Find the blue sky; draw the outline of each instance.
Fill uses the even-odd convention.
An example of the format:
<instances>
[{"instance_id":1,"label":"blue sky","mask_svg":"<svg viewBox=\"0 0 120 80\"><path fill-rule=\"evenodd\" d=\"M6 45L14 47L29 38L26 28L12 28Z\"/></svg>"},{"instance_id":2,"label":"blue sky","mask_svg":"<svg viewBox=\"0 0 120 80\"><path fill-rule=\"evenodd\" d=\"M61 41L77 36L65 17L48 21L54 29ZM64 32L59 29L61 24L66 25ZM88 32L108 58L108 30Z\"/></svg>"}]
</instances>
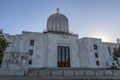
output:
<instances>
[{"instance_id":1,"label":"blue sky","mask_svg":"<svg viewBox=\"0 0 120 80\"><path fill-rule=\"evenodd\" d=\"M14 34L21 34L22 31L42 32L46 29L47 18L51 15L51 14L56 13L56 8L60 8L60 13L64 14L68 17L69 21L69 25L70 29L71 32L79 34L79 38L86 37L91 37L102 38L103 41L110 42L116 42L116 38L119 37L120 37L119 32L120 34L120 0L0 0L0 28L3 28L5 33Z\"/></svg>"}]
</instances>

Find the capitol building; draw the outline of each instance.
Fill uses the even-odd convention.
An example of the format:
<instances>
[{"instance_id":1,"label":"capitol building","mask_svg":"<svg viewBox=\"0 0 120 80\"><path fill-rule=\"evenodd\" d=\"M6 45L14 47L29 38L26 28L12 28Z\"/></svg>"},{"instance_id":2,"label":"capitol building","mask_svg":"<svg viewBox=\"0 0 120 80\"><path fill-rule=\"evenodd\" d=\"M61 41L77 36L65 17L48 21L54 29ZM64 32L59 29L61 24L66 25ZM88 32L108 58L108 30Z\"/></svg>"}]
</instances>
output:
<instances>
[{"instance_id":1,"label":"capitol building","mask_svg":"<svg viewBox=\"0 0 120 80\"><path fill-rule=\"evenodd\" d=\"M46 26L47 24L46 30L42 33L38 32L34 32L22 31L22 33L20 34L15 35L5 34L4 33L5 37L10 44L8 48L6 50L3 59L1 67L6 68L11 68L16 69L21 67L34 68L110 68L113 64L113 48L117 46L117 44L116 43L104 42L99 38L95 38L87 37L79 38L79 35L75 34L70 32L69 27L69 20L64 14L60 13L58 8L57 7L56 13L53 14L48 17Z\"/></svg>"}]
</instances>

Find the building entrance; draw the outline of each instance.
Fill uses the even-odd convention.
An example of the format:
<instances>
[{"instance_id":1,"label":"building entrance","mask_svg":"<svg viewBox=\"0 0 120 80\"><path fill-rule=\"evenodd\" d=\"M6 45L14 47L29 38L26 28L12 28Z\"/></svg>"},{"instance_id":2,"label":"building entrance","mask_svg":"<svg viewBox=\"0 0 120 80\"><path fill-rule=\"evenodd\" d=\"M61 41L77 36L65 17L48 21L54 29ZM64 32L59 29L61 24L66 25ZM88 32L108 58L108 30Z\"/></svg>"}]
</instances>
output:
<instances>
[{"instance_id":1,"label":"building entrance","mask_svg":"<svg viewBox=\"0 0 120 80\"><path fill-rule=\"evenodd\" d=\"M69 46L58 46L57 49L57 63L58 67L62 68L63 66L63 68L66 67L70 67L70 50Z\"/></svg>"}]
</instances>

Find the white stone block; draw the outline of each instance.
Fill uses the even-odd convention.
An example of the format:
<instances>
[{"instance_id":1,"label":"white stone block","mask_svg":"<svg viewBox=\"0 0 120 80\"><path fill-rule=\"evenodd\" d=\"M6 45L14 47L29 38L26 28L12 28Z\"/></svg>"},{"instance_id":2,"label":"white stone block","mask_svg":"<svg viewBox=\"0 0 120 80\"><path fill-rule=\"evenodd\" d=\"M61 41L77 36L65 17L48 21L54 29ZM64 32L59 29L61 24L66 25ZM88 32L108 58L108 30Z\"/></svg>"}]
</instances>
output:
<instances>
[{"instance_id":1,"label":"white stone block","mask_svg":"<svg viewBox=\"0 0 120 80\"><path fill-rule=\"evenodd\" d=\"M51 74L50 70L39 70L39 76L42 77L50 77L51 75Z\"/></svg>"},{"instance_id":2,"label":"white stone block","mask_svg":"<svg viewBox=\"0 0 120 80\"><path fill-rule=\"evenodd\" d=\"M75 76L79 77L80 76L84 76L84 70L75 70Z\"/></svg>"},{"instance_id":3,"label":"white stone block","mask_svg":"<svg viewBox=\"0 0 120 80\"><path fill-rule=\"evenodd\" d=\"M120 70L114 70L113 72L114 76L120 76Z\"/></svg>"},{"instance_id":4,"label":"white stone block","mask_svg":"<svg viewBox=\"0 0 120 80\"><path fill-rule=\"evenodd\" d=\"M104 76L104 71L102 70L95 70L95 76Z\"/></svg>"},{"instance_id":5,"label":"white stone block","mask_svg":"<svg viewBox=\"0 0 120 80\"><path fill-rule=\"evenodd\" d=\"M36 70L30 70L29 72L28 70L27 76L38 76L38 71Z\"/></svg>"},{"instance_id":6,"label":"white stone block","mask_svg":"<svg viewBox=\"0 0 120 80\"><path fill-rule=\"evenodd\" d=\"M24 76L24 70L10 70L0 69L0 76Z\"/></svg>"},{"instance_id":7,"label":"white stone block","mask_svg":"<svg viewBox=\"0 0 120 80\"><path fill-rule=\"evenodd\" d=\"M72 70L64 70L64 76L69 77L73 77L74 75L74 71Z\"/></svg>"},{"instance_id":8,"label":"white stone block","mask_svg":"<svg viewBox=\"0 0 120 80\"><path fill-rule=\"evenodd\" d=\"M92 70L85 70L85 76L95 76L94 73L94 71Z\"/></svg>"},{"instance_id":9,"label":"white stone block","mask_svg":"<svg viewBox=\"0 0 120 80\"><path fill-rule=\"evenodd\" d=\"M105 76L113 76L113 74L112 70L105 70Z\"/></svg>"},{"instance_id":10,"label":"white stone block","mask_svg":"<svg viewBox=\"0 0 120 80\"><path fill-rule=\"evenodd\" d=\"M52 77L58 77L63 76L63 73L62 72L64 71L60 70L52 70Z\"/></svg>"}]
</instances>

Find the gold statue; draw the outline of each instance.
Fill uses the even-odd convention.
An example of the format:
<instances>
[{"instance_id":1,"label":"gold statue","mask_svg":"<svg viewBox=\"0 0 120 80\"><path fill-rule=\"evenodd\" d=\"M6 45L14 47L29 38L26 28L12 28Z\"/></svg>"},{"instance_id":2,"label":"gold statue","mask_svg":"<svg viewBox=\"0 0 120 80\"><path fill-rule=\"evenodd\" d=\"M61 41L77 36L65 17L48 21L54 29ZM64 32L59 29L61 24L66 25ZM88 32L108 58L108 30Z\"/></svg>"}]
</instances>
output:
<instances>
[{"instance_id":1,"label":"gold statue","mask_svg":"<svg viewBox=\"0 0 120 80\"><path fill-rule=\"evenodd\" d=\"M59 8L56 9L57 13L59 13Z\"/></svg>"}]
</instances>

